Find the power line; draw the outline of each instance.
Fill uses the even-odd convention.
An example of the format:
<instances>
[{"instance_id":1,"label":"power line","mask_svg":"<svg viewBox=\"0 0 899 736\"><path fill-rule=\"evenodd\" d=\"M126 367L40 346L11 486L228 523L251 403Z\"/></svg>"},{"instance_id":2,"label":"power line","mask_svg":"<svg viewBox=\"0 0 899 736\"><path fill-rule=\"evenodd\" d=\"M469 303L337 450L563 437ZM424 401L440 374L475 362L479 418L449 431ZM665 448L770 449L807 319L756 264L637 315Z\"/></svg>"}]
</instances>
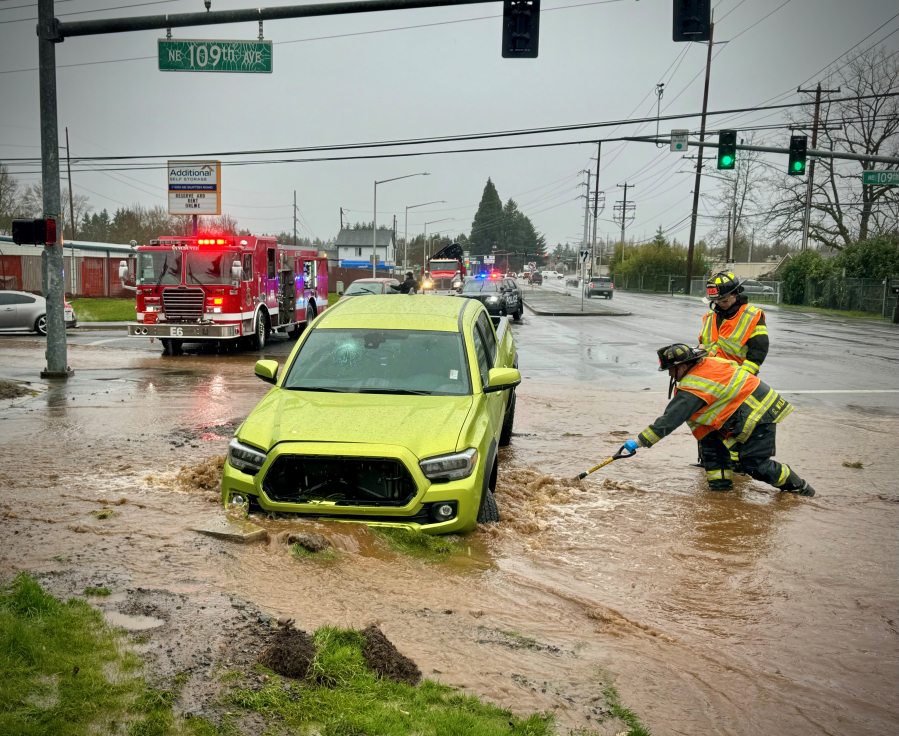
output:
<instances>
[{"instance_id":1,"label":"power line","mask_svg":"<svg viewBox=\"0 0 899 736\"><path fill-rule=\"evenodd\" d=\"M109 10L115 10L152 5L162 4L174 2L179 2L182 0L153 0L146 2L98 9L56 14L55 18L101 12ZM8 24L32 21L37 21L39 18L28 18L4 21L0 21L0 24Z\"/></svg>"}]
</instances>

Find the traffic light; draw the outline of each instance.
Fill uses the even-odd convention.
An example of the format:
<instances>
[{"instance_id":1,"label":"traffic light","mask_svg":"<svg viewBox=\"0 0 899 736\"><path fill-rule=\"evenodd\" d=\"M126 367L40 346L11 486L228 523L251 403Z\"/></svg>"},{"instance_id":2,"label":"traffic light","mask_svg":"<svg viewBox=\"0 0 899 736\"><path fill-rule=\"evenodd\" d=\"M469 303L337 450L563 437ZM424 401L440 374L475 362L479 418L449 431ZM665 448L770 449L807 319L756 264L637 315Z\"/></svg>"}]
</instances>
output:
<instances>
[{"instance_id":1,"label":"traffic light","mask_svg":"<svg viewBox=\"0 0 899 736\"><path fill-rule=\"evenodd\" d=\"M719 141L717 164L717 169L722 170L731 170L735 168L736 158L736 139L737 135L735 130L721 130L718 137Z\"/></svg>"},{"instance_id":2,"label":"traffic light","mask_svg":"<svg viewBox=\"0 0 899 736\"><path fill-rule=\"evenodd\" d=\"M805 175L806 171L807 155L807 136L791 136L789 152L789 157L788 174L792 176L800 176Z\"/></svg>"},{"instance_id":3,"label":"traffic light","mask_svg":"<svg viewBox=\"0 0 899 736\"><path fill-rule=\"evenodd\" d=\"M678 42L701 41L708 41L710 37L710 0L673 0L673 41Z\"/></svg>"},{"instance_id":4,"label":"traffic light","mask_svg":"<svg viewBox=\"0 0 899 736\"><path fill-rule=\"evenodd\" d=\"M14 219L12 225L12 233L13 241L17 244L54 244L57 240L57 221L53 218L45 219Z\"/></svg>"},{"instance_id":5,"label":"traffic light","mask_svg":"<svg viewBox=\"0 0 899 736\"><path fill-rule=\"evenodd\" d=\"M539 22L540 0L504 0L503 19L502 58L537 58L539 41Z\"/></svg>"}]
</instances>

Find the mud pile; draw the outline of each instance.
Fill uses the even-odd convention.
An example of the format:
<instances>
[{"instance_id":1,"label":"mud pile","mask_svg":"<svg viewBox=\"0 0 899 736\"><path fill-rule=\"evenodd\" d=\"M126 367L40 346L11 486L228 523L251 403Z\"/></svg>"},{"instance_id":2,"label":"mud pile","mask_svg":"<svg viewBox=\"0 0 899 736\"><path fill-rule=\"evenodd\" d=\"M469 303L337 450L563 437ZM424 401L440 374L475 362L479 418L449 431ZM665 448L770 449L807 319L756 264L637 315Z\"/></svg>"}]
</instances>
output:
<instances>
[{"instance_id":1,"label":"mud pile","mask_svg":"<svg viewBox=\"0 0 899 736\"><path fill-rule=\"evenodd\" d=\"M501 524L489 526L506 530L510 529L521 534L534 534L546 528L551 506L570 503L574 492L584 489L580 482L546 475L536 470L525 468L513 468L499 471L495 496L500 514Z\"/></svg>"},{"instance_id":2,"label":"mud pile","mask_svg":"<svg viewBox=\"0 0 899 736\"><path fill-rule=\"evenodd\" d=\"M316 649L311 637L303 631L288 627L284 627L278 632L272 642L261 654L258 662L264 666L283 676L299 679L306 679L316 654Z\"/></svg>"},{"instance_id":3,"label":"mud pile","mask_svg":"<svg viewBox=\"0 0 899 736\"><path fill-rule=\"evenodd\" d=\"M376 625L372 624L362 632L366 642L362 652L365 659L371 669L382 678L415 686L421 681L422 674L418 666L411 659L400 653L397 649Z\"/></svg>"},{"instance_id":4,"label":"mud pile","mask_svg":"<svg viewBox=\"0 0 899 736\"><path fill-rule=\"evenodd\" d=\"M147 475L144 479L150 486L165 489L189 493L201 494L214 501L218 501L220 494L222 473L226 455L213 455L189 465L182 466L178 471Z\"/></svg>"},{"instance_id":5,"label":"mud pile","mask_svg":"<svg viewBox=\"0 0 899 736\"><path fill-rule=\"evenodd\" d=\"M12 399L31 394L33 393L33 391L24 387L23 385L17 382L0 379L0 399Z\"/></svg>"}]
</instances>

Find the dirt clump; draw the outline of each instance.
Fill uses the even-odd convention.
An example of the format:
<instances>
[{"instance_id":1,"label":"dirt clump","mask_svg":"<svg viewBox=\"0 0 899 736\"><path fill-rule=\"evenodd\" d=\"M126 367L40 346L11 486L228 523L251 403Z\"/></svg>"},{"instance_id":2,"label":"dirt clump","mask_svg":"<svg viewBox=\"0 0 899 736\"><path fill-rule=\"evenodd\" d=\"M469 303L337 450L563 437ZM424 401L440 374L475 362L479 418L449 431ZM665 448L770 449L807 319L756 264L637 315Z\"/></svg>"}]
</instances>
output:
<instances>
[{"instance_id":1,"label":"dirt clump","mask_svg":"<svg viewBox=\"0 0 899 736\"><path fill-rule=\"evenodd\" d=\"M506 470L500 469L495 496L502 521L499 525L488 525L500 529L510 529L521 534L530 535L541 531L547 527L550 506L570 503L572 499L572 491L584 489L580 481L548 476L536 470L527 468L514 468Z\"/></svg>"},{"instance_id":2,"label":"dirt clump","mask_svg":"<svg viewBox=\"0 0 899 736\"><path fill-rule=\"evenodd\" d=\"M305 680L316 654L316 649L311 637L304 631L288 627L279 630L270 644L262 653L257 662L282 676Z\"/></svg>"},{"instance_id":3,"label":"dirt clump","mask_svg":"<svg viewBox=\"0 0 899 736\"><path fill-rule=\"evenodd\" d=\"M176 487L180 490L191 492L204 492L220 490L222 473L226 455L212 455L192 465L182 466L175 479Z\"/></svg>"},{"instance_id":4,"label":"dirt clump","mask_svg":"<svg viewBox=\"0 0 899 736\"><path fill-rule=\"evenodd\" d=\"M29 395L33 393L33 391L25 387L18 382L0 379L0 399L14 399L23 396Z\"/></svg>"},{"instance_id":5,"label":"dirt clump","mask_svg":"<svg viewBox=\"0 0 899 736\"><path fill-rule=\"evenodd\" d=\"M322 552L332 547L331 543L328 538L321 534L312 532L290 532L284 536L283 541L290 545L297 544L304 549L310 552L315 553Z\"/></svg>"},{"instance_id":6,"label":"dirt clump","mask_svg":"<svg viewBox=\"0 0 899 736\"><path fill-rule=\"evenodd\" d=\"M370 668L381 677L414 686L418 685L422 678L422 674L419 668L411 659L400 653L394 645L374 623L362 632L366 642L362 653Z\"/></svg>"}]
</instances>

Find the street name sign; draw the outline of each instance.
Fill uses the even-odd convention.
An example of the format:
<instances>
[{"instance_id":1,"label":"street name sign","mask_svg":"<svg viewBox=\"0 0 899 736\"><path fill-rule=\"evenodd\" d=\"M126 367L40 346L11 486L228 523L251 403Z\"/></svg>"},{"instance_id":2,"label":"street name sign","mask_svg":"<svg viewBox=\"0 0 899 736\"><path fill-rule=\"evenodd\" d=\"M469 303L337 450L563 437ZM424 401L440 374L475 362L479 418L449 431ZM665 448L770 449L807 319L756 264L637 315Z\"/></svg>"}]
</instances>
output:
<instances>
[{"instance_id":1,"label":"street name sign","mask_svg":"<svg viewBox=\"0 0 899 736\"><path fill-rule=\"evenodd\" d=\"M219 161L168 161L168 210L170 215L221 215L221 165Z\"/></svg>"},{"instance_id":2,"label":"street name sign","mask_svg":"<svg viewBox=\"0 0 899 736\"><path fill-rule=\"evenodd\" d=\"M495 256L493 255L485 255L483 258L483 263L486 264L491 264L495 263Z\"/></svg>"},{"instance_id":3,"label":"street name sign","mask_svg":"<svg viewBox=\"0 0 899 736\"><path fill-rule=\"evenodd\" d=\"M273 73L272 41L262 40L243 41L233 40L188 39L158 39L158 67L160 71L191 72Z\"/></svg>"},{"instance_id":4,"label":"street name sign","mask_svg":"<svg viewBox=\"0 0 899 736\"><path fill-rule=\"evenodd\" d=\"M689 129L673 129L671 133L670 150L673 152L687 151L689 144L688 140L689 136Z\"/></svg>"},{"instance_id":5,"label":"street name sign","mask_svg":"<svg viewBox=\"0 0 899 736\"><path fill-rule=\"evenodd\" d=\"M899 186L899 171L863 171L863 185Z\"/></svg>"}]
</instances>

